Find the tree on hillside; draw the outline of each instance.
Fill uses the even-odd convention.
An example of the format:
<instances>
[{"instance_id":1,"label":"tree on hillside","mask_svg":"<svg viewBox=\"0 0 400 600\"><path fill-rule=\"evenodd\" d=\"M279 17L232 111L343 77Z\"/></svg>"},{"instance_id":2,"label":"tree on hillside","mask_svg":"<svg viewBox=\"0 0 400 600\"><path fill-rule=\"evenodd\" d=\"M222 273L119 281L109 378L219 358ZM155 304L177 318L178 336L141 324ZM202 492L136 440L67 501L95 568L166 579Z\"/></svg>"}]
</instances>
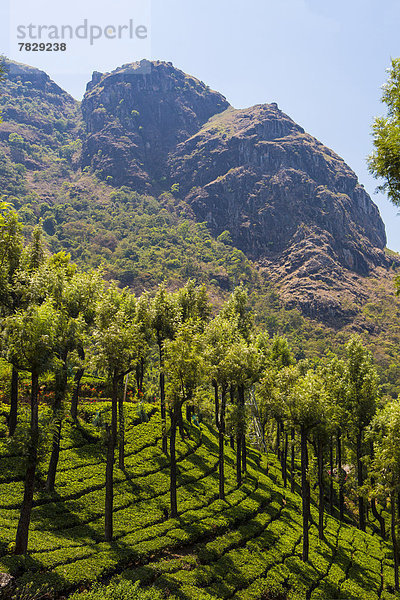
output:
<instances>
[{"instance_id":1,"label":"tree on hillside","mask_svg":"<svg viewBox=\"0 0 400 600\"><path fill-rule=\"evenodd\" d=\"M18 275L21 267L22 245L22 237L21 232L22 226L15 211L6 203L0 203L0 308L2 317L13 315L23 305L23 301L26 296L26 286L20 285ZM10 396L10 410L8 418L9 435L13 436L17 425L18 405L18 372L16 365L12 365Z\"/></svg>"},{"instance_id":2,"label":"tree on hillside","mask_svg":"<svg viewBox=\"0 0 400 600\"><path fill-rule=\"evenodd\" d=\"M176 450L176 433L183 404L193 398L196 388L200 383L204 373L204 365L202 355L203 344L198 320L190 320L180 325L174 339L165 341L165 368L168 373L167 392L167 397L170 416L170 495L171 517L175 518L178 514L177 501L177 473Z\"/></svg>"},{"instance_id":3,"label":"tree on hillside","mask_svg":"<svg viewBox=\"0 0 400 600\"><path fill-rule=\"evenodd\" d=\"M325 458L333 432L335 428L334 417L334 406L330 401L329 395L327 393L323 399L324 405L321 410L319 423L314 427L311 434L311 438L314 448L315 455L317 459L317 479L319 494L318 506L319 514L318 527L319 539L324 540L324 516L325 494L325 486L324 482L325 474Z\"/></svg>"},{"instance_id":4,"label":"tree on hillside","mask_svg":"<svg viewBox=\"0 0 400 600\"><path fill-rule=\"evenodd\" d=\"M226 419L226 409L228 397L228 393L234 384L235 377L234 366L232 363L232 348L239 338L239 335L235 326L228 320L219 316L209 323L204 333L204 355L206 370L210 376L212 385L214 389L214 409L216 425L218 430L219 444L219 499L225 499L224 476L224 451Z\"/></svg>"},{"instance_id":5,"label":"tree on hillside","mask_svg":"<svg viewBox=\"0 0 400 600\"><path fill-rule=\"evenodd\" d=\"M31 277L29 289L29 294L31 302L38 305L47 301L51 301L53 305L58 311L58 317L55 338L55 346L54 350L57 360L55 364L55 387L53 407L53 441L46 485L47 491L53 491L54 487L59 454L62 420L61 410L67 389L67 361L69 352L73 349L76 335L76 328L73 321L69 317L62 302L63 291L67 280L73 277L76 269L75 265L71 264L69 255L62 252L48 258L36 271Z\"/></svg>"},{"instance_id":6,"label":"tree on hillside","mask_svg":"<svg viewBox=\"0 0 400 600\"><path fill-rule=\"evenodd\" d=\"M254 325L253 315L250 310L247 290L241 283L233 292L222 308L221 313L221 317L226 318L236 325L238 331L245 343L250 344ZM236 434L237 474L238 485L241 481L241 477L239 464L242 463L241 471L245 472L247 459L246 444L245 409L245 381L247 381L247 375L244 371L237 381L237 421Z\"/></svg>"},{"instance_id":7,"label":"tree on hillside","mask_svg":"<svg viewBox=\"0 0 400 600\"><path fill-rule=\"evenodd\" d=\"M47 258L31 277L29 288L29 295L32 302L39 304L51 298L55 307L59 312L56 348L55 352L58 359L55 371L55 390L53 408L53 423L54 427L52 451L49 463L46 487L50 492L54 490L55 480L58 462L61 436L63 404L66 396L68 379L67 375L68 369L71 365L70 356L73 351L83 352L84 341L88 326L93 323L96 299L101 291L102 285L98 273L78 273L74 264L70 261L70 255L62 251Z\"/></svg>"},{"instance_id":8,"label":"tree on hillside","mask_svg":"<svg viewBox=\"0 0 400 600\"><path fill-rule=\"evenodd\" d=\"M269 351L268 356L270 363L274 366L277 371L285 367L288 367L295 364L295 360L291 349L288 341L286 337L276 335L273 339Z\"/></svg>"},{"instance_id":9,"label":"tree on hillside","mask_svg":"<svg viewBox=\"0 0 400 600\"><path fill-rule=\"evenodd\" d=\"M310 481L309 470L308 439L309 435L313 428L323 421L327 402L327 397L321 378L312 371L308 371L305 375L299 378L289 398L289 404L292 420L300 428L301 448L302 497L303 540L302 557L303 561L308 561L309 551L309 533L308 528L310 520Z\"/></svg>"},{"instance_id":10,"label":"tree on hillside","mask_svg":"<svg viewBox=\"0 0 400 600\"><path fill-rule=\"evenodd\" d=\"M155 335L159 353L159 373L160 401L162 425L162 449L165 454L167 453L166 413L165 394L165 379L164 356L164 345L167 340L171 340L174 336L179 323L179 311L175 299L172 295L168 293L164 286L160 286L151 304L151 322Z\"/></svg>"},{"instance_id":11,"label":"tree on hillside","mask_svg":"<svg viewBox=\"0 0 400 600\"><path fill-rule=\"evenodd\" d=\"M283 367L277 372L272 365L270 372L273 379L273 388L269 396L269 401L268 408L270 416L277 422L277 440L278 458L280 457L284 487L286 487L287 477L288 432L289 428L291 432L291 458L290 465L291 491L295 490L295 424L291 417L288 400L299 377L300 373L297 367L292 365ZM270 382L268 376L263 381L263 392L268 396ZM280 432L285 432L284 437L284 443L282 448L280 448Z\"/></svg>"},{"instance_id":12,"label":"tree on hillside","mask_svg":"<svg viewBox=\"0 0 400 600\"><path fill-rule=\"evenodd\" d=\"M295 361L286 338L279 336L275 336L270 346L264 349L265 361L260 389L260 407L262 418L265 424L269 419L273 419L276 423L276 450L278 458L281 462L283 479L286 488L287 472L287 457L289 445L289 433L285 426L285 420L287 411L286 400L293 377L294 371L288 370L287 377L283 374L278 384L279 373L284 370L295 364ZM292 475L291 486L294 487L294 451L295 431L293 427L291 428L292 466ZM294 380L300 375L296 372Z\"/></svg>"},{"instance_id":13,"label":"tree on hillside","mask_svg":"<svg viewBox=\"0 0 400 600\"><path fill-rule=\"evenodd\" d=\"M36 470L39 434L38 413L38 400L39 376L50 368L55 355L57 326L60 316L49 301L39 306L34 305L6 319L5 338L8 350L7 356L9 361L20 369L31 371L31 410L30 437L27 458L27 468L25 477L24 494L16 536L15 549L15 554L23 554L27 553L29 527L31 514Z\"/></svg>"},{"instance_id":14,"label":"tree on hillside","mask_svg":"<svg viewBox=\"0 0 400 600\"><path fill-rule=\"evenodd\" d=\"M75 340L75 349L79 360L76 369L72 393L70 415L76 422L78 414L78 407L81 381L85 370L86 347L90 338L93 329L96 310L96 304L104 288L104 281L102 280L100 271L91 271L87 273L77 273L65 288L63 301L70 316L74 319L80 319L80 323L81 327L77 329Z\"/></svg>"},{"instance_id":15,"label":"tree on hillside","mask_svg":"<svg viewBox=\"0 0 400 600\"><path fill-rule=\"evenodd\" d=\"M1 292L4 314L11 316L15 314L20 310L26 309L32 300L32 278L44 260L44 249L42 241L42 232L40 223L33 230L31 242L26 246L22 248L21 225L16 214L7 203L3 203L4 209L0 214L0 226L6 235L2 240ZM18 388L19 376L17 364L11 362L12 367L10 397L9 430L10 435L13 435L17 424L18 404ZM8 354L9 363L13 355Z\"/></svg>"},{"instance_id":16,"label":"tree on hillside","mask_svg":"<svg viewBox=\"0 0 400 600\"><path fill-rule=\"evenodd\" d=\"M246 450L246 438L247 418L245 404L246 394L250 393L250 390L253 386L261 377L261 369L263 361L259 348L250 340L249 342L240 337L238 341L232 345L229 356L233 375L233 383L237 390L236 425L236 460L237 484L241 486L242 478L242 473L246 472L247 453Z\"/></svg>"},{"instance_id":17,"label":"tree on hillside","mask_svg":"<svg viewBox=\"0 0 400 600\"><path fill-rule=\"evenodd\" d=\"M124 377L135 368L137 360L140 332L135 319L136 313L136 299L127 289L121 290L111 285L103 294L98 303L95 318L95 329L93 335L93 363L105 373L111 387L111 425L106 426L106 444L107 448L106 469L105 524L105 541L111 541L113 536L113 476L115 448L117 443L118 421L118 398L121 383ZM120 438L120 444L124 440Z\"/></svg>"},{"instance_id":18,"label":"tree on hillside","mask_svg":"<svg viewBox=\"0 0 400 600\"><path fill-rule=\"evenodd\" d=\"M387 106L387 115L384 117L377 117L374 122L373 127L373 141L375 149L371 156L368 159L370 172L377 178L383 178L384 182L378 189L387 192L390 200L396 205L400 205L400 58L392 59L387 81L383 88L382 102Z\"/></svg>"},{"instance_id":19,"label":"tree on hillside","mask_svg":"<svg viewBox=\"0 0 400 600\"><path fill-rule=\"evenodd\" d=\"M342 522L344 519L344 490L345 472L343 468L343 440L348 432L349 418L346 399L347 390L346 373L346 363L334 356L329 362L320 369L325 384L325 388L329 397L329 401L333 408L332 423L336 430L335 434L336 440L336 458L337 474L339 486L339 517ZM333 470L331 464L331 472Z\"/></svg>"},{"instance_id":20,"label":"tree on hillside","mask_svg":"<svg viewBox=\"0 0 400 600\"><path fill-rule=\"evenodd\" d=\"M260 376L261 368L261 354L255 344L247 343L242 337L238 328L236 319L229 319L220 315L207 325L204 336L205 344L204 356L206 364L210 373L214 391L215 419L219 435L219 498L224 499L224 455L226 406L228 397L232 399L234 390L238 390L239 402L236 408L236 420L237 484L241 485L242 475L242 467L245 471L245 455L243 444L246 417L244 413L244 394Z\"/></svg>"},{"instance_id":21,"label":"tree on hillside","mask_svg":"<svg viewBox=\"0 0 400 600\"><path fill-rule=\"evenodd\" d=\"M371 466L374 475L374 484L373 495L382 500L390 500L391 534L393 549L395 584L395 590L399 591L399 554L397 530L398 524L398 507L396 508L396 500L400 491L400 404L398 400L390 402L376 414L371 424L370 435L374 448L374 456Z\"/></svg>"},{"instance_id":22,"label":"tree on hillside","mask_svg":"<svg viewBox=\"0 0 400 600\"><path fill-rule=\"evenodd\" d=\"M254 326L253 316L250 310L247 290L242 284L236 288L222 308L220 315L223 317L235 321L240 335L248 342Z\"/></svg>"},{"instance_id":23,"label":"tree on hillside","mask_svg":"<svg viewBox=\"0 0 400 600\"><path fill-rule=\"evenodd\" d=\"M378 396L378 375L372 364L372 359L370 354L363 346L361 341L357 336L353 336L345 347L347 356L346 363L346 406L349 417L349 430L353 433L355 440L355 446L357 477L358 494L359 526L361 530L365 531L365 513L364 498L361 490L364 483L364 476L363 455L366 454L364 447L364 434L376 411L376 404Z\"/></svg>"},{"instance_id":24,"label":"tree on hillside","mask_svg":"<svg viewBox=\"0 0 400 600\"><path fill-rule=\"evenodd\" d=\"M204 285L200 286L196 286L193 280L189 280L184 287L180 288L176 293L176 297L177 305L180 311L180 317L182 322L186 322L190 319L198 319L199 324L205 324L208 320L211 314L211 305L209 301L206 288Z\"/></svg>"},{"instance_id":25,"label":"tree on hillside","mask_svg":"<svg viewBox=\"0 0 400 600\"><path fill-rule=\"evenodd\" d=\"M188 280L187 283L174 294L179 318L179 322L197 321L199 329L203 331L211 315L211 305L209 301L205 285L196 286L194 280ZM179 424L179 428L181 439L185 437L184 431L183 416L181 412L178 416ZM190 415L194 405L187 403L186 406L187 415Z\"/></svg>"},{"instance_id":26,"label":"tree on hillside","mask_svg":"<svg viewBox=\"0 0 400 600\"><path fill-rule=\"evenodd\" d=\"M151 307L150 298L147 293L143 293L137 300L136 309L136 319L140 333L140 342L138 348L138 359L136 365L135 374L138 398L141 399L143 396L143 386L145 371L151 352L151 346L154 339L151 318Z\"/></svg>"}]
</instances>

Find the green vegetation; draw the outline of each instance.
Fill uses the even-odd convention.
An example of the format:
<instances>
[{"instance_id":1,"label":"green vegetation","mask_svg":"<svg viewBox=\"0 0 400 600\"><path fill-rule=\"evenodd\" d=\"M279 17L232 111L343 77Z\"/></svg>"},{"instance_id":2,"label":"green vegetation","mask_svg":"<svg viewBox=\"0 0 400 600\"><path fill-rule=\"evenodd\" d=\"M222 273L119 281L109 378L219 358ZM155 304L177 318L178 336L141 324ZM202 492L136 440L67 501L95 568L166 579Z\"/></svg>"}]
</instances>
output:
<instances>
[{"instance_id":1,"label":"green vegetation","mask_svg":"<svg viewBox=\"0 0 400 600\"><path fill-rule=\"evenodd\" d=\"M0 206L0 570L15 578L4 593L9 599L153 600L221 600L390 600L400 597L398 529L400 518L400 480L398 375L399 305L388 296L389 274L353 321L360 330L371 331L367 344L350 330L334 331L303 318L298 311L284 309L275 290L264 282L262 272L233 244L228 230L214 240L204 224L194 222L189 206L177 199L179 185L161 181L158 199L100 181L95 173L75 168L81 145L73 121L77 103L63 95L64 118L39 93L33 96L30 127L21 124L32 84L23 70L3 106L21 122L0 145L0 176L4 200ZM228 110L206 127L221 125L228 136L230 115ZM60 94L47 79L44 83L60 102ZM50 121L55 132L52 136L45 125Z\"/></svg>"},{"instance_id":2,"label":"green vegetation","mask_svg":"<svg viewBox=\"0 0 400 600\"><path fill-rule=\"evenodd\" d=\"M4 439L1 451L2 478L1 489L1 569L17 574L20 587L31 582L35 589L47 586L60 591L80 587L117 571L122 582L140 581L142 586L154 585L164 593L168 590L179 598L227 598L234 594L238 598L255 599L272 590L292 598L305 598L308 590L311 598L350 598L354 599L394 598L387 589L394 585L390 544L329 516L325 516L325 541L318 540L317 508L311 503L310 558L306 565L301 559L301 496L284 488L279 463L271 454L268 458L249 448L248 473L241 487L236 486L234 452L226 446L226 501L218 500L218 439L214 431L203 425L201 434L196 426L190 429L191 439L177 440L179 515L177 519L168 518L169 493L168 458L163 455L160 446L161 424L159 414L151 404L146 406L151 418L148 422L138 423L138 405L126 404L126 460L125 473L117 468L115 475L114 543L103 542L105 452L99 427L94 424L97 415L109 412L111 404L97 401L81 403L82 429L77 431L70 421L66 423L61 449L57 494L47 495L41 487L37 490L32 515L31 552L24 558L5 553L15 528L24 470L15 468L18 449L17 438L11 445ZM50 445L43 444L40 473L46 473ZM22 421L17 434L22 436L26 423ZM94 591L92 596L79 595L73 598L97 598ZM130 585L123 583L122 589L131 589ZM43 410L41 419L49 418ZM381 570L385 582L382 590Z\"/></svg>"},{"instance_id":3,"label":"green vegetation","mask_svg":"<svg viewBox=\"0 0 400 600\"><path fill-rule=\"evenodd\" d=\"M398 403L379 396L377 373L370 354L357 337L351 337L341 358L328 353L320 361L296 360L287 340L256 329L246 289L240 284L216 314L203 287L190 280L174 293L160 286L155 295L136 295L101 279L99 273L81 273L65 253L47 254L43 246L40 228L36 228L30 244L24 246L16 214L4 205L0 233L3 240L0 285L2 308L2 389L14 385L13 400L0 405L0 570L16 578L8 596L17 600L75 594L73 598L190 598L260 600L268 595L280 599L387 599L399 597L397 526L400 460L397 447Z\"/></svg>"},{"instance_id":4,"label":"green vegetation","mask_svg":"<svg viewBox=\"0 0 400 600\"><path fill-rule=\"evenodd\" d=\"M396 58L391 60L391 66L388 79L384 87L382 102L387 106L387 116L376 118L373 125L373 137L375 150L369 158L369 165L371 173L378 178L383 178L384 182L380 187L381 190L387 192L390 199L396 205L400 205L400 59Z\"/></svg>"}]
</instances>

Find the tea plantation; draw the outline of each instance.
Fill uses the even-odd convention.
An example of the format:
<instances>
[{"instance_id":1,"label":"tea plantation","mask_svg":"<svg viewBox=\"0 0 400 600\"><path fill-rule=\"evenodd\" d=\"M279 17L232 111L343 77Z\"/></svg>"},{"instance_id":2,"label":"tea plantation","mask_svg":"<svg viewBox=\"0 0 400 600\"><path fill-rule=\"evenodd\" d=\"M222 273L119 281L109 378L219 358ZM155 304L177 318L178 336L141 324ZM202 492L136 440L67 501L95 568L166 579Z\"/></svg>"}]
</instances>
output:
<instances>
[{"instance_id":1,"label":"tea plantation","mask_svg":"<svg viewBox=\"0 0 400 600\"><path fill-rule=\"evenodd\" d=\"M342 524L332 516L326 516L325 542L318 539L316 506L312 506L313 523L310 528L310 560L306 564L301 561L301 495L283 488L279 464L273 455L265 456L249 446L247 473L241 486L236 485L234 452L226 445L226 501L218 500L218 441L214 431L205 425L190 428L190 438L177 440L178 462L178 519L169 519L169 459L161 451L161 425L158 406L147 405L148 422L140 422L137 404L126 404L126 458L124 472L115 465L114 542L104 543L105 452L100 413L111 406L106 402L82 403L79 425L64 421L60 460L55 493L45 492L44 477L49 458L49 444L43 439L29 540L29 553L25 558L11 553L23 491L24 465L21 442L28 422L22 420L14 437L0 440L0 571L15 575L20 596L24 598L63 597L73 594L75 600L94 598L168 598L208 600L234 598L240 600L280 599L301 600L389 600L395 598L391 547L376 534L363 533L350 524ZM149 591L139 596L134 592L112 596L110 590L136 590L136 583ZM87 590L97 581L109 586L88 594ZM44 407L39 413L43 424L47 417Z\"/></svg>"}]
</instances>

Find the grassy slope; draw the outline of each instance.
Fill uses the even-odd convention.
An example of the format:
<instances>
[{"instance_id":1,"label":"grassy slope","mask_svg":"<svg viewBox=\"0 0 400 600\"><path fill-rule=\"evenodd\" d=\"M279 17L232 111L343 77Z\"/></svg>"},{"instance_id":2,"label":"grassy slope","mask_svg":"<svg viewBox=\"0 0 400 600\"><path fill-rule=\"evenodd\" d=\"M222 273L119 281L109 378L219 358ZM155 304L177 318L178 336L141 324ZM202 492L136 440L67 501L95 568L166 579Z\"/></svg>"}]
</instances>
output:
<instances>
[{"instance_id":1,"label":"grassy slope","mask_svg":"<svg viewBox=\"0 0 400 600\"><path fill-rule=\"evenodd\" d=\"M249 451L249 470L243 485L238 490L235 483L234 454L227 445L227 502L218 500L217 441L214 432L204 427L202 437L193 429L192 440L179 441L179 519L167 519L163 511L169 504L168 460L160 451L160 419L153 407L149 423L138 424L136 407L130 403L127 407L126 471L115 468L115 541L111 544L102 541L104 522L103 518L105 459L99 431L91 424L84 428L99 439L90 440L67 424L64 431L56 493L50 495L41 490L36 493L30 538L30 553L26 559L7 553L8 545L14 538L23 487L23 467L18 444L1 439L0 445L0 571L9 571L17 576L19 585L33 581L36 587L47 583L60 593L117 573L123 578L141 581L142 586L153 584L183 599L235 598L245 600L265 598L318 599L374 600L396 598L387 591L393 584L391 549L375 535L364 534L349 525L342 525L332 517L326 517L326 542L318 542L316 526L312 524L310 562L305 566L301 560L301 496L283 489L279 470L274 457L267 475L267 459L254 450ZM106 404L85 405L86 418L90 423L97 409ZM43 451L40 469L43 478L49 454ZM317 522L317 512L313 506L313 520ZM273 589L278 595L266 595Z\"/></svg>"}]
</instances>

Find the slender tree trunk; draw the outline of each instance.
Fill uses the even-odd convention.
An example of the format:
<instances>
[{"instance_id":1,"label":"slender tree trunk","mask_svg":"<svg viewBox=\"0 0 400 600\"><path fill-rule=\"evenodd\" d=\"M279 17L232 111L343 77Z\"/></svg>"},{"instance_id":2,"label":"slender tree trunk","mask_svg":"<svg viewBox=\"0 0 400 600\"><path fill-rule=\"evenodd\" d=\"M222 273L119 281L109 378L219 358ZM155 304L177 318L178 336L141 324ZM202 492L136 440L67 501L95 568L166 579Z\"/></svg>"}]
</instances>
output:
<instances>
[{"instance_id":1,"label":"slender tree trunk","mask_svg":"<svg viewBox=\"0 0 400 600\"><path fill-rule=\"evenodd\" d=\"M281 456L281 424L279 419L277 419L276 439L276 452L278 460L280 460Z\"/></svg>"},{"instance_id":2,"label":"slender tree trunk","mask_svg":"<svg viewBox=\"0 0 400 600\"><path fill-rule=\"evenodd\" d=\"M185 434L183 420L182 410L182 406L180 405L178 409L178 424L179 432L181 440L184 440L185 438Z\"/></svg>"},{"instance_id":3,"label":"slender tree trunk","mask_svg":"<svg viewBox=\"0 0 400 600\"><path fill-rule=\"evenodd\" d=\"M324 540L324 496L323 473L324 465L323 448L323 444L319 439L317 443L318 461L318 476L319 498L319 522L318 527L319 535L319 539Z\"/></svg>"},{"instance_id":4,"label":"slender tree trunk","mask_svg":"<svg viewBox=\"0 0 400 600\"><path fill-rule=\"evenodd\" d=\"M218 429L219 417L219 394L218 385L216 380L212 380L212 385L214 389L214 402L215 422Z\"/></svg>"},{"instance_id":5,"label":"slender tree trunk","mask_svg":"<svg viewBox=\"0 0 400 600\"><path fill-rule=\"evenodd\" d=\"M81 381L84 373L84 368L77 369L74 379L74 386L72 394L70 414L74 421L78 420L77 419L77 413L79 398ZM78 356L82 362L85 358L85 353L83 347L77 347Z\"/></svg>"},{"instance_id":6,"label":"slender tree trunk","mask_svg":"<svg viewBox=\"0 0 400 600\"><path fill-rule=\"evenodd\" d=\"M246 436L245 410L245 390L242 384L238 389L239 400L241 409L241 422L240 426L241 432L241 444L242 472L245 473L247 469L247 459Z\"/></svg>"},{"instance_id":7,"label":"slender tree trunk","mask_svg":"<svg viewBox=\"0 0 400 600\"><path fill-rule=\"evenodd\" d=\"M333 444L332 435L330 438L329 452L330 468L330 476L329 497L330 513L333 514L334 496L333 473L334 469L334 461Z\"/></svg>"},{"instance_id":8,"label":"slender tree trunk","mask_svg":"<svg viewBox=\"0 0 400 600\"><path fill-rule=\"evenodd\" d=\"M285 429L284 436L284 446L282 456L282 468L283 484L286 489L287 481L287 465L288 443L288 433Z\"/></svg>"},{"instance_id":9,"label":"slender tree trunk","mask_svg":"<svg viewBox=\"0 0 400 600\"><path fill-rule=\"evenodd\" d=\"M361 447L362 439L362 435L361 431L358 431L356 439L356 447L357 469L357 477L358 489L363 485L363 467L361 459L361 454L362 450ZM360 493L358 495L359 521L359 526L360 530L365 531L365 516L364 499Z\"/></svg>"},{"instance_id":10,"label":"slender tree trunk","mask_svg":"<svg viewBox=\"0 0 400 600\"><path fill-rule=\"evenodd\" d=\"M225 499L224 476L224 434L220 429L219 434L219 499L223 500Z\"/></svg>"},{"instance_id":11,"label":"slender tree trunk","mask_svg":"<svg viewBox=\"0 0 400 600\"><path fill-rule=\"evenodd\" d=\"M222 393L221 404L220 412L218 420L219 438L219 499L225 500L225 489L224 485L225 481L224 468L224 453L225 431L225 418L226 396L226 389L222 389Z\"/></svg>"},{"instance_id":12,"label":"slender tree trunk","mask_svg":"<svg viewBox=\"0 0 400 600\"><path fill-rule=\"evenodd\" d=\"M399 592L399 563L398 546L396 530L396 513L395 498L395 494L393 491L391 494L391 534L393 547L394 565L395 586L395 590Z\"/></svg>"},{"instance_id":13,"label":"slender tree trunk","mask_svg":"<svg viewBox=\"0 0 400 600\"><path fill-rule=\"evenodd\" d=\"M143 391L144 369L144 359L142 356L138 362L137 362L135 371L136 384L137 388L138 396L140 399L143 395Z\"/></svg>"},{"instance_id":14,"label":"slender tree trunk","mask_svg":"<svg viewBox=\"0 0 400 600\"><path fill-rule=\"evenodd\" d=\"M160 396L161 408L162 430L162 451L167 455L168 449L166 418L165 391L165 383L164 364L162 346L162 340L158 342L159 348L160 374L160 379L159 377L160 385Z\"/></svg>"},{"instance_id":15,"label":"slender tree trunk","mask_svg":"<svg viewBox=\"0 0 400 600\"><path fill-rule=\"evenodd\" d=\"M310 486L308 478L308 460L307 437L307 430L303 425L301 428L301 461L302 483L302 507L303 535L302 558L304 562L308 562L309 550L309 532L308 528L310 516Z\"/></svg>"},{"instance_id":16,"label":"slender tree trunk","mask_svg":"<svg viewBox=\"0 0 400 600\"><path fill-rule=\"evenodd\" d=\"M18 380L19 378L18 371L14 365L12 367L11 383L10 396L10 411L8 421L9 435L12 436L14 435L17 423L18 405Z\"/></svg>"},{"instance_id":17,"label":"slender tree trunk","mask_svg":"<svg viewBox=\"0 0 400 600\"><path fill-rule=\"evenodd\" d=\"M170 439L170 498L171 514L171 518L175 518L178 516L177 503L177 473L176 450L176 440L177 420L176 407L173 407L171 414Z\"/></svg>"},{"instance_id":18,"label":"slender tree trunk","mask_svg":"<svg viewBox=\"0 0 400 600\"><path fill-rule=\"evenodd\" d=\"M229 390L230 396L230 400L231 406L234 406L234 401L235 389L233 385L231 385ZM230 437L230 446L232 450L235 450L235 438L232 432L229 437Z\"/></svg>"},{"instance_id":19,"label":"slender tree trunk","mask_svg":"<svg viewBox=\"0 0 400 600\"><path fill-rule=\"evenodd\" d=\"M378 512L376 504L376 500L373 496L371 499L371 510L374 517L378 522L380 527L380 533L382 538L385 539L386 537L386 533L385 520L383 516ZM370 449L371 459L375 458L374 457L374 450L373 443L372 439L370 445ZM375 478L371 476L371 487L373 488L375 484Z\"/></svg>"},{"instance_id":20,"label":"slender tree trunk","mask_svg":"<svg viewBox=\"0 0 400 600\"><path fill-rule=\"evenodd\" d=\"M291 492L295 492L295 438L295 429L293 426L291 429L291 483Z\"/></svg>"},{"instance_id":21,"label":"slender tree trunk","mask_svg":"<svg viewBox=\"0 0 400 600\"><path fill-rule=\"evenodd\" d=\"M380 527L380 534L383 539L386 539L386 533L385 520L383 516L378 512L376 505L376 499L372 497L371 502L371 510L374 517L378 522ZM374 485L375 481L371 479L371 484Z\"/></svg>"},{"instance_id":22,"label":"slender tree trunk","mask_svg":"<svg viewBox=\"0 0 400 600\"><path fill-rule=\"evenodd\" d=\"M118 404L118 378L114 375L112 382L112 412L111 427L107 426L107 448L106 471L106 484L105 507L105 541L111 541L113 537L113 474L115 449L117 438Z\"/></svg>"},{"instance_id":23,"label":"slender tree trunk","mask_svg":"<svg viewBox=\"0 0 400 600\"><path fill-rule=\"evenodd\" d=\"M344 499L343 488L344 480L342 466L342 442L340 428L337 431L337 466L339 478L339 518L342 523L344 519Z\"/></svg>"},{"instance_id":24,"label":"slender tree trunk","mask_svg":"<svg viewBox=\"0 0 400 600\"><path fill-rule=\"evenodd\" d=\"M260 419L261 430L262 436L262 448L265 453L267 452L267 446L265 438L265 433L266 423L265 421Z\"/></svg>"},{"instance_id":25,"label":"slender tree trunk","mask_svg":"<svg viewBox=\"0 0 400 600\"><path fill-rule=\"evenodd\" d=\"M397 503L398 517L400 520L400 491L397 496Z\"/></svg>"},{"instance_id":26,"label":"slender tree trunk","mask_svg":"<svg viewBox=\"0 0 400 600\"><path fill-rule=\"evenodd\" d=\"M118 396L118 411L119 429L118 433L119 437L118 457L119 469L124 470L125 466L124 462L125 454L125 425L124 404L126 397L129 375L126 375L124 385L124 389L123 394L119 393Z\"/></svg>"},{"instance_id":27,"label":"slender tree trunk","mask_svg":"<svg viewBox=\"0 0 400 600\"><path fill-rule=\"evenodd\" d=\"M31 416L30 431L31 437L29 444L26 475L25 474L24 495L20 511L20 516L17 529L15 545L15 554L20 555L27 554L29 529L32 507L37 459L39 431L38 424L38 374L33 372L32 375L31 400Z\"/></svg>"},{"instance_id":28,"label":"slender tree trunk","mask_svg":"<svg viewBox=\"0 0 400 600\"><path fill-rule=\"evenodd\" d=\"M244 433L242 436L242 472L245 473L246 473L247 469L247 454L246 437Z\"/></svg>"},{"instance_id":29,"label":"slender tree trunk","mask_svg":"<svg viewBox=\"0 0 400 600\"><path fill-rule=\"evenodd\" d=\"M236 433L236 471L237 485L240 486L242 482L242 440L243 442L242 428L243 422L242 424L243 417L241 388L239 385L238 388L237 400L238 406L238 419Z\"/></svg>"},{"instance_id":30,"label":"slender tree trunk","mask_svg":"<svg viewBox=\"0 0 400 600\"><path fill-rule=\"evenodd\" d=\"M56 374L56 381L55 398L53 412L54 425L55 429L53 435L52 450L48 470L46 485L46 489L50 492L54 491L56 475L60 451L61 434L62 426L62 417L61 413L62 409L62 405L65 397L67 386L67 357L65 354L62 358L63 361L61 369Z\"/></svg>"},{"instance_id":31,"label":"slender tree trunk","mask_svg":"<svg viewBox=\"0 0 400 600\"><path fill-rule=\"evenodd\" d=\"M240 433L240 431L236 437L236 473L237 485L240 486L242 482L241 460L241 455L242 437Z\"/></svg>"}]
</instances>

